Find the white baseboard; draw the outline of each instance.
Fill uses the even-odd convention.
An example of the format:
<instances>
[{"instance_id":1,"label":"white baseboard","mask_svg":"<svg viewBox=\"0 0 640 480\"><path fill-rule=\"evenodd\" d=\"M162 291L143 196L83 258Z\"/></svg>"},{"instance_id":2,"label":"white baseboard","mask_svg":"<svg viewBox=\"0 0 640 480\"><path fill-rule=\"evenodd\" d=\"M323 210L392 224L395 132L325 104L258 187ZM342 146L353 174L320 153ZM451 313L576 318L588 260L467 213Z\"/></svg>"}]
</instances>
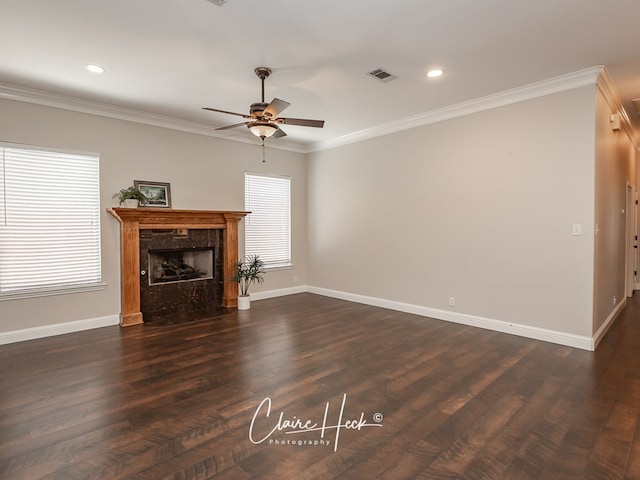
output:
<instances>
[{"instance_id":1,"label":"white baseboard","mask_svg":"<svg viewBox=\"0 0 640 480\"><path fill-rule=\"evenodd\" d=\"M119 324L119 315L112 315L103 317L55 324L29 328L5 332L0 332L0 345L2 345L30 340L58 335L86 330Z\"/></svg>"},{"instance_id":2,"label":"white baseboard","mask_svg":"<svg viewBox=\"0 0 640 480\"><path fill-rule=\"evenodd\" d=\"M611 326L613 325L614 321L626 305L628 299L624 298L623 301L619 302L609 316L597 331L593 338L594 344L593 350L595 350Z\"/></svg>"},{"instance_id":3,"label":"white baseboard","mask_svg":"<svg viewBox=\"0 0 640 480\"><path fill-rule=\"evenodd\" d=\"M591 351L595 350L596 344L593 338L509 322L472 315L464 314L399 302L309 286L306 291L316 294L398 311L466 325L510 334Z\"/></svg>"},{"instance_id":4,"label":"white baseboard","mask_svg":"<svg viewBox=\"0 0 640 480\"><path fill-rule=\"evenodd\" d=\"M0 332L0 345L4 345L14 343L59 335L108 326L119 325L119 315L115 315L83 320L42 326L4 332ZM258 300L283 296L299 293L303 293L307 291L306 287L302 286L295 287L256 293L251 293L252 300Z\"/></svg>"},{"instance_id":5,"label":"white baseboard","mask_svg":"<svg viewBox=\"0 0 640 480\"><path fill-rule=\"evenodd\" d=\"M593 338L488 318L388 300L311 286L298 286L282 289L251 293L252 300L260 300L307 292L354 302L451 322L515 335L591 351L595 349L626 304L626 299L620 302L598 331ZM119 324L118 314L104 317L30 328L6 332L0 332L0 345L69 333Z\"/></svg>"},{"instance_id":6,"label":"white baseboard","mask_svg":"<svg viewBox=\"0 0 640 480\"><path fill-rule=\"evenodd\" d=\"M266 291L254 293L250 293L251 300L261 300L270 298L274 298L284 296L300 293L304 293L309 291L306 286L295 286L297 287L292 287L275 290Z\"/></svg>"}]
</instances>

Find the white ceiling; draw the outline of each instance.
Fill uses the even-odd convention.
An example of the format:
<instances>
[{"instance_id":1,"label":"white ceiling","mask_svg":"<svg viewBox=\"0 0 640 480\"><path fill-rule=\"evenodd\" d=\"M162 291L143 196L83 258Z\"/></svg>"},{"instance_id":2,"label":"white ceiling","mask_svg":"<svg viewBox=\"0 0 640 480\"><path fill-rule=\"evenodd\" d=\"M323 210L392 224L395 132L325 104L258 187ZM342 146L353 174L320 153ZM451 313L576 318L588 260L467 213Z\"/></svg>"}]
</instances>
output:
<instances>
[{"instance_id":1,"label":"white ceiling","mask_svg":"<svg viewBox=\"0 0 640 480\"><path fill-rule=\"evenodd\" d=\"M260 100L260 82L253 72L257 66L269 66L274 72L266 82L266 102L277 96L292 104L281 116L326 120L324 129L285 125L288 137L268 141L303 150L440 109L595 66L606 66L624 102L640 96L640 0L229 0L222 7L205 0L0 0L0 85L17 86L28 92L32 89L171 118L210 129L242 121L239 117L200 110L205 106L247 114L250 103ZM366 73L381 67L399 78L385 84L370 77ZM257 140L244 127L214 134L249 141ZM428 80L424 73L435 65L446 70L443 77ZM107 71L99 76L84 70L89 62L103 66ZM630 104L623 104L638 129L640 119ZM0 95L11 99L6 87Z\"/></svg>"}]
</instances>

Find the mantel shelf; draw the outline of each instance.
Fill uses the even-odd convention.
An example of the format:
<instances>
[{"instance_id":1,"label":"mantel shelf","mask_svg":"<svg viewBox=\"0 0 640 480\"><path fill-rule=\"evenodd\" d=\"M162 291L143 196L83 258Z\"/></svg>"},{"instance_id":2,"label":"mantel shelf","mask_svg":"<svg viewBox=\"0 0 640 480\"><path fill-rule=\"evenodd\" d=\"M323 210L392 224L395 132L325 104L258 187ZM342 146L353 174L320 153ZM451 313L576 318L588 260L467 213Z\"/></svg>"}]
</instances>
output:
<instances>
[{"instance_id":1,"label":"mantel shelf","mask_svg":"<svg viewBox=\"0 0 640 480\"><path fill-rule=\"evenodd\" d=\"M129 326L143 323L143 315L140 308L140 230L157 229L223 229L223 254L224 288L222 302L224 308L237 308L238 283L227 281L233 277L238 257L238 222L251 212L237 211L181 210L154 208L109 208L106 210L120 222L121 278L121 303L120 326Z\"/></svg>"},{"instance_id":2,"label":"mantel shelf","mask_svg":"<svg viewBox=\"0 0 640 480\"><path fill-rule=\"evenodd\" d=\"M129 222L137 222L142 229L168 228L225 228L228 221L239 221L251 212L241 211L221 211L199 210L183 210L152 208L110 208L106 210L110 213L122 223Z\"/></svg>"}]
</instances>

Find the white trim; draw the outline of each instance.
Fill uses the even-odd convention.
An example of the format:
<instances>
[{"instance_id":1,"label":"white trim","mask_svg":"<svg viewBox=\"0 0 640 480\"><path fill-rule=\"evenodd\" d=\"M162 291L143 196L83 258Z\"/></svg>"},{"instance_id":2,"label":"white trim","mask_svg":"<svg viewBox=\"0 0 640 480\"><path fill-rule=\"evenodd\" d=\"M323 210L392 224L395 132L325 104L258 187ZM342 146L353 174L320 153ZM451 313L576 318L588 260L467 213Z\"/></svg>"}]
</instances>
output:
<instances>
[{"instance_id":1,"label":"white trim","mask_svg":"<svg viewBox=\"0 0 640 480\"><path fill-rule=\"evenodd\" d=\"M73 111L165 128L235 141L260 146L258 137L247 136L225 131L221 132L215 130L216 126L204 123L195 122L124 107L66 95L10 84L0 83L0 98ZM285 144L281 142L277 144L270 143L268 147L300 153L306 153L305 147L297 144Z\"/></svg>"},{"instance_id":2,"label":"white trim","mask_svg":"<svg viewBox=\"0 0 640 480\"><path fill-rule=\"evenodd\" d=\"M598 77L604 70L604 66L595 66L581 70L468 101L427 112L414 116L320 142L304 145L279 142L269 144L269 148L285 150L301 153L309 153L337 147L412 128L487 110L588 85L595 85ZM0 83L0 98L47 106L166 128L260 146L255 138L226 131L216 131L214 125L190 121L66 95L9 84Z\"/></svg>"},{"instance_id":3,"label":"white trim","mask_svg":"<svg viewBox=\"0 0 640 480\"><path fill-rule=\"evenodd\" d=\"M305 293L309 291L306 286L295 286L297 287L292 287L275 290L272 290L254 293L250 293L251 300L260 300L290 295L301 293Z\"/></svg>"},{"instance_id":4,"label":"white trim","mask_svg":"<svg viewBox=\"0 0 640 480\"><path fill-rule=\"evenodd\" d=\"M594 339L587 337L510 322L426 307L372 297L309 286L306 290L311 293L374 306L432 318L524 337L591 351L595 349Z\"/></svg>"},{"instance_id":5,"label":"white trim","mask_svg":"<svg viewBox=\"0 0 640 480\"><path fill-rule=\"evenodd\" d=\"M632 127L631 121L620 99L619 93L613 81L605 67L601 73L596 84L597 87L600 91L612 111L619 114L622 118L621 127L633 145L636 150L640 148L640 136L638 136Z\"/></svg>"},{"instance_id":6,"label":"white trim","mask_svg":"<svg viewBox=\"0 0 640 480\"><path fill-rule=\"evenodd\" d=\"M598 77L605 67L595 66L575 72L493 94L424 113L398 121L392 122L332 139L316 143L310 146L308 152L319 151L337 147L392 133L467 115L495 108L589 85L595 85Z\"/></svg>"},{"instance_id":7,"label":"white trim","mask_svg":"<svg viewBox=\"0 0 640 480\"><path fill-rule=\"evenodd\" d=\"M9 142L0 139L0 147L9 148L32 150L47 152L53 152L57 153L74 155L83 156L100 157L100 153L93 151L83 151L64 148L37 145L21 143Z\"/></svg>"},{"instance_id":8,"label":"white trim","mask_svg":"<svg viewBox=\"0 0 640 480\"><path fill-rule=\"evenodd\" d=\"M4 301L42 297L82 293L107 289L107 283L101 283L99 284L73 285L74 286L56 286L48 288L39 288L14 292L0 293L0 301Z\"/></svg>"},{"instance_id":9,"label":"white trim","mask_svg":"<svg viewBox=\"0 0 640 480\"><path fill-rule=\"evenodd\" d=\"M119 315L108 316L49 325L5 332L0 332L0 345L8 344L59 335L109 326L114 326L119 324Z\"/></svg>"},{"instance_id":10,"label":"white trim","mask_svg":"<svg viewBox=\"0 0 640 480\"><path fill-rule=\"evenodd\" d=\"M591 351L595 349L626 304L626 299L620 302L598 331L593 338L509 322L472 315L458 313L416 305L311 286L298 286L249 294L252 301L256 301L301 293L310 293L417 315L524 337ZM31 328L6 332L0 332L0 345L75 332L108 326L114 326L120 324L118 315L103 317Z\"/></svg>"},{"instance_id":11,"label":"white trim","mask_svg":"<svg viewBox=\"0 0 640 480\"><path fill-rule=\"evenodd\" d=\"M621 302L619 302L609 316L601 326L595 334L593 340L594 345L593 350L595 350L609 329L613 324L615 320L620 313L626 305L627 301L625 297Z\"/></svg>"}]
</instances>

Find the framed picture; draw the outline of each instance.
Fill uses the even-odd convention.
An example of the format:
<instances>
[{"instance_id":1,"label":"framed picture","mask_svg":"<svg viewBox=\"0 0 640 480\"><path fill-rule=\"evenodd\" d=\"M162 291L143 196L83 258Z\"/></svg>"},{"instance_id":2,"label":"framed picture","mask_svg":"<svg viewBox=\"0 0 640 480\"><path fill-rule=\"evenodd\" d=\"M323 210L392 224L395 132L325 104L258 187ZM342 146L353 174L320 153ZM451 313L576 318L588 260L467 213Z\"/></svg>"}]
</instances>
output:
<instances>
[{"instance_id":1,"label":"framed picture","mask_svg":"<svg viewBox=\"0 0 640 480\"><path fill-rule=\"evenodd\" d=\"M134 186L140 190L147 198L147 200L144 204L145 207L150 207L171 208L170 183L135 180L134 181Z\"/></svg>"}]
</instances>

